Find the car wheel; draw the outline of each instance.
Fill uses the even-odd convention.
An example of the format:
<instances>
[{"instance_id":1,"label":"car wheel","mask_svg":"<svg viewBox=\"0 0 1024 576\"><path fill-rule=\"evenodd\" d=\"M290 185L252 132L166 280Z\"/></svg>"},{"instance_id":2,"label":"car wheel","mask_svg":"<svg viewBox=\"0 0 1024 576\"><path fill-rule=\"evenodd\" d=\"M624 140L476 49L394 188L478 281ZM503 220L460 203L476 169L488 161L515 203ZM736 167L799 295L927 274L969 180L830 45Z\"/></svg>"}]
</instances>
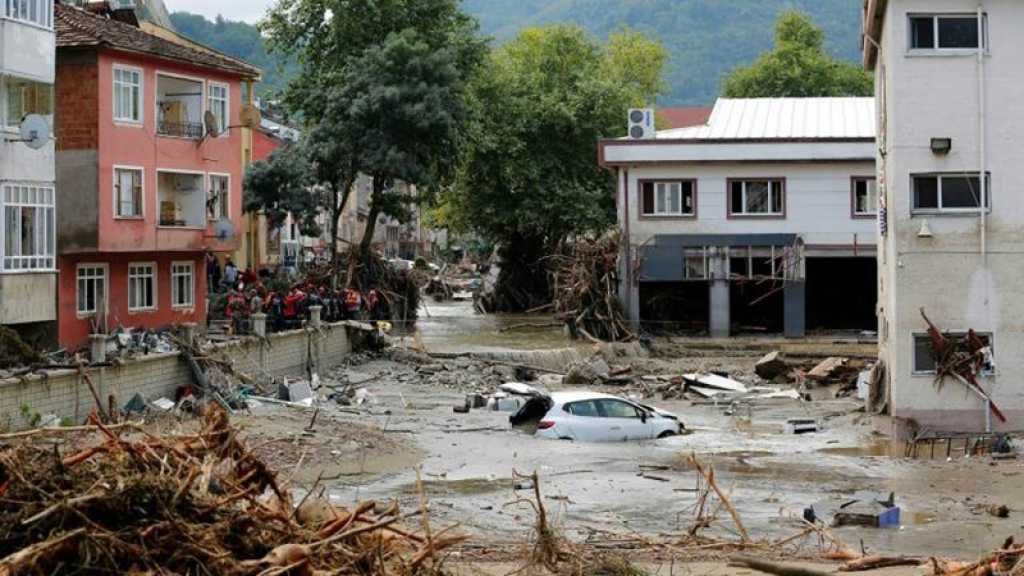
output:
<instances>
[{"instance_id":1,"label":"car wheel","mask_svg":"<svg viewBox=\"0 0 1024 576\"><path fill-rule=\"evenodd\" d=\"M658 437L660 439L674 436L678 435L674 432L669 430L665 430L667 431L663 431L660 435L659 433Z\"/></svg>"}]
</instances>

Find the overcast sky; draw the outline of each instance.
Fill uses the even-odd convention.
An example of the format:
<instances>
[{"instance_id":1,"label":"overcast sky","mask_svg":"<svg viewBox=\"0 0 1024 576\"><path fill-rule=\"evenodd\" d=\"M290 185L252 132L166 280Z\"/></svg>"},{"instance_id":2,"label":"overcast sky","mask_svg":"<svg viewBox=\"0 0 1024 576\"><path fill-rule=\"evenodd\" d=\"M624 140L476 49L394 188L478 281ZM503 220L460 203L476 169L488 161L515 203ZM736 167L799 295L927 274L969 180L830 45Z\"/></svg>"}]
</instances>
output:
<instances>
[{"instance_id":1,"label":"overcast sky","mask_svg":"<svg viewBox=\"0 0 1024 576\"><path fill-rule=\"evenodd\" d=\"M242 20L253 23L262 17L268 7L272 4L274 0L163 0L169 12L184 11L201 14L211 19L220 14L231 20Z\"/></svg>"}]
</instances>

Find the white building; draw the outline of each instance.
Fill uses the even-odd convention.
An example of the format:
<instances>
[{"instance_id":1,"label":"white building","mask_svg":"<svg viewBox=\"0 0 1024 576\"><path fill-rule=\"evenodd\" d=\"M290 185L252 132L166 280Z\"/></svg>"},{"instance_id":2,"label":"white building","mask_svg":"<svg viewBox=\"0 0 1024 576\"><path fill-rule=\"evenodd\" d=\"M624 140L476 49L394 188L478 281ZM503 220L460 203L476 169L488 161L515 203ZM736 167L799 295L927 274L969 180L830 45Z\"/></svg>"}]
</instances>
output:
<instances>
[{"instance_id":1,"label":"white building","mask_svg":"<svg viewBox=\"0 0 1024 576\"><path fill-rule=\"evenodd\" d=\"M983 400L954 379L937 388L922 309L942 331L961 332L973 329L990 342L995 364L979 380L1008 418L1006 423L992 417L993 428L1019 430L1024 416L1024 323L1024 306L1019 298L1024 281L1024 204L1021 200L1021 172L1024 161L1024 35L1024 3L1016 0L869 0L865 7L865 65L875 72L879 119L878 169L884 225L881 229L879 265L880 355L886 365L888 399L892 414L934 430L976 431L985 428L988 411ZM983 195L981 180L988 182Z\"/></svg>"},{"instance_id":2,"label":"white building","mask_svg":"<svg viewBox=\"0 0 1024 576\"><path fill-rule=\"evenodd\" d=\"M0 311L0 323L24 331L42 328L56 319L56 286L54 190L55 176L53 128L55 61L55 37L53 27L53 0L20 0L0 3L0 206L2 213L0 220ZM48 128L43 130L41 147L37 148L23 138L19 128L26 116L37 113L45 118Z\"/></svg>"},{"instance_id":3,"label":"white building","mask_svg":"<svg viewBox=\"0 0 1024 576\"><path fill-rule=\"evenodd\" d=\"M629 248L623 253L624 281L619 293L630 318L651 328L690 329L720 337L743 331L775 332L794 337L804 335L806 330L874 329L877 324L875 312L875 112L872 98L719 99L706 124L658 132L648 137L601 141L600 162L616 173L619 223Z\"/></svg>"}]
</instances>

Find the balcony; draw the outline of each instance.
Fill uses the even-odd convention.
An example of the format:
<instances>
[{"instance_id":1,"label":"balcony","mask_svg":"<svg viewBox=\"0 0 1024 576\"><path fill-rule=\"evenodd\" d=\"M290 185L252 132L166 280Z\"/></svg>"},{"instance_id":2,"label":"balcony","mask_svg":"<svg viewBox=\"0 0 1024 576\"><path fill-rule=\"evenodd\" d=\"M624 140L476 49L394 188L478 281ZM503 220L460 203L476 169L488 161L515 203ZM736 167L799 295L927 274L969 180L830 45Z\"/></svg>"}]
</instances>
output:
<instances>
[{"instance_id":1,"label":"balcony","mask_svg":"<svg viewBox=\"0 0 1024 576\"><path fill-rule=\"evenodd\" d=\"M174 76L157 74L157 105L158 109L157 126L157 135L190 139L202 139L204 135L203 114L203 85L201 81Z\"/></svg>"},{"instance_id":2,"label":"balcony","mask_svg":"<svg viewBox=\"0 0 1024 576\"><path fill-rule=\"evenodd\" d=\"M172 228L203 229L206 225L206 198L203 174L199 173L164 171L158 171L158 223L160 227Z\"/></svg>"}]
</instances>

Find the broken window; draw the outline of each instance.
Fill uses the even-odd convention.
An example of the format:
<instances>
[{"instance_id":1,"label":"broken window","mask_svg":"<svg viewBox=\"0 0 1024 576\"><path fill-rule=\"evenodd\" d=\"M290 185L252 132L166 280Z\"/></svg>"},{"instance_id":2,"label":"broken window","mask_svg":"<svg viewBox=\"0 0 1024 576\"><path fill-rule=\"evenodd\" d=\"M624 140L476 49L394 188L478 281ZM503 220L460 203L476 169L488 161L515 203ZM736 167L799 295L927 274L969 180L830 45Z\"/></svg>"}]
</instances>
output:
<instances>
[{"instance_id":1,"label":"broken window","mask_svg":"<svg viewBox=\"0 0 1024 576\"><path fill-rule=\"evenodd\" d=\"M913 374L935 374L937 367L933 353L931 337L927 334L913 334ZM994 373L992 335L985 333L977 333L977 335L988 349L987 360L980 371L981 375L990 375ZM953 333L944 333L947 337L956 339L963 338L968 334L964 332L955 332Z\"/></svg>"},{"instance_id":2,"label":"broken window","mask_svg":"<svg viewBox=\"0 0 1024 576\"><path fill-rule=\"evenodd\" d=\"M689 180L679 181L645 181L640 183L642 200L642 216L694 216L696 212L695 181Z\"/></svg>"},{"instance_id":3,"label":"broken window","mask_svg":"<svg viewBox=\"0 0 1024 576\"><path fill-rule=\"evenodd\" d=\"M909 16L910 44L910 50L976 50L979 46L979 33L978 18L976 14L953 14L949 15L913 15ZM987 15L982 20L983 35L982 46L987 48Z\"/></svg>"},{"instance_id":4,"label":"broken window","mask_svg":"<svg viewBox=\"0 0 1024 576\"><path fill-rule=\"evenodd\" d=\"M730 216L784 216L785 196L785 188L782 180L735 180L730 182L730 195L729 210Z\"/></svg>"},{"instance_id":5,"label":"broken window","mask_svg":"<svg viewBox=\"0 0 1024 576\"><path fill-rule=\"evenodd\" d=\"M938 174L912 175L913 211L919 213L952 212L976 212L982 206L982 192L977 172L965 174ZM984 203L986 209L990 204L990 176L985 178Z\"/></svg>"},{"instance_id":6,"label":"broken window","mask_svg":"<svg viewBox=\"0 0 1024 576\"><path fill-rule=\"evenodd\" d=\"M872 217L877 214L878 198L877 187L875 178L861 177L857 177L853 179L853 215L856 217Z\"/></svg>"}]
</instances>

